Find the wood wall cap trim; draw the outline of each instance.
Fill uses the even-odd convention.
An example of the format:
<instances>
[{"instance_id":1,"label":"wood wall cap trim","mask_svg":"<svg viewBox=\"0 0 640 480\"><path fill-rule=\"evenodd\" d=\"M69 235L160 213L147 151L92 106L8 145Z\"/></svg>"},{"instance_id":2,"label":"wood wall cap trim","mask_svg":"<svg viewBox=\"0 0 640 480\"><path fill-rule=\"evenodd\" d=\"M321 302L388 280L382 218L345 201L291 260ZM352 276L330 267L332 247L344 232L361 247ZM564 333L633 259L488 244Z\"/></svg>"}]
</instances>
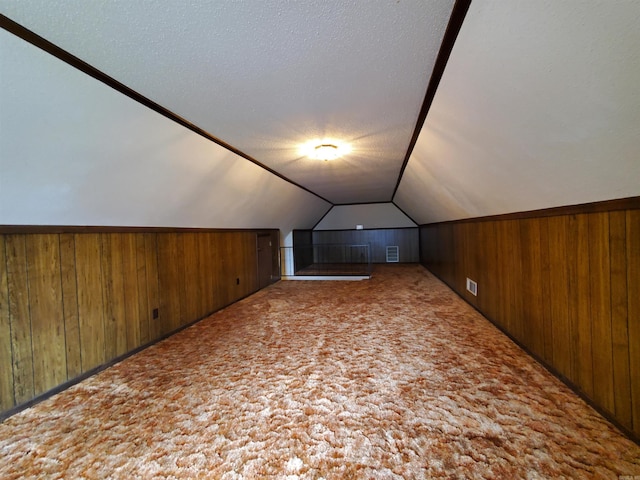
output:
<instances>
[{"instance_id":1,"label":"wood wall cap trim","mask_svg":"<svg viewBox=\"0 0 640 480\"><path fill-rule=\"evenodd\" d=\"M470 223L475 222L495 221L514 220L536 218L593 213L640 209L640 196L632 197L580 204L527 211L502 214L438 222L429 223L420 225L421 227L434 225Z\"/></svg>"},{"instance_id":2,"label":"wood wall cap trim","mask_svg":"<svg viewBox=\"0 0 640 480\"><path fill-rule=\"evenodd\" d=\"M0 234L53 234L76 233L166 233L218 233L251 232L262 233L279 232L279 228L207 228L173 227L152 227L130 226L74 226L52 225L0 225Z\"/></svg>"},{"instance_id":3,"label":"wood wall cap trim","mask_svg":"<svg viewBox=\"0 0 640 480\"><path fill-rule=\"evenodd\" d=\"M308 230L314 232L340 232L363 231L374 231L397 230L414 230L420 228L417 226L412 227L390 227L370 228L366 228L358 229L354 228L342 229L328 229Z\"/></svg>"}]
</instances>

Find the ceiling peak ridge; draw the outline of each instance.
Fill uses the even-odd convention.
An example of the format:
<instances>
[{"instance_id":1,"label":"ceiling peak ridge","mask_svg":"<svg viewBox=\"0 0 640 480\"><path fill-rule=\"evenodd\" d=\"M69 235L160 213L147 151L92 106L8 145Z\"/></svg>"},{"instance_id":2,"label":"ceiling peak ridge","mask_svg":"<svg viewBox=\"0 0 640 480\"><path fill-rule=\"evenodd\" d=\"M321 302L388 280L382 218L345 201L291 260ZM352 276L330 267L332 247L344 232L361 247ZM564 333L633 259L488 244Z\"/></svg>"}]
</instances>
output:
<instances>
[{"instance_id":1,"label":"ceiling peak ridge","mask_svg":"<svg viewBox=\"0 0 640 480\"><path fill-rule=\"evenodd\" d=\"M406 168L438 88L441 79L472 0L456 0L447 26L442 41L429 81L421 109L419 113L415 128L411 139L402 165L398 177L394 190L389 201L393 202Z\"/></svg>"},{"instance_id":2,"label":"ceiling peak ridge","mask_svg":"<svg viewBox=\"0 0 640 480\"><path fill-rule=\"evenodd\" d=\"M337 207L338 206L345 206L366 205L385 204L394 203L391 201L371 201L367 202L357 202L337 203L332 204Z\"/></svg>"}]
</instances>

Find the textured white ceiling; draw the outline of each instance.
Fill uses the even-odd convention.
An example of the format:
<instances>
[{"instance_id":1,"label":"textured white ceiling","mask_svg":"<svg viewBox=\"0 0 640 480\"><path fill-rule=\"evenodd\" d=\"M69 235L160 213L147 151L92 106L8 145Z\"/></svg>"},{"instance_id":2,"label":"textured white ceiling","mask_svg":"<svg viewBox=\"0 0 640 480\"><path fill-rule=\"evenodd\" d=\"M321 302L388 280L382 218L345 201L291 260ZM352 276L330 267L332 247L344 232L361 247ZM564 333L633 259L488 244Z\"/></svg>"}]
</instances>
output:
<instances>
[{"instance_id":1,"label":"textured white ceiling","mask_svg":"<svg viewBox=\"0 0 640 480\"><path fill-rule=\"evenodd\" d=\"M124 0L99 1L71 0L2 0L0 12L161 105L287 177L335 203L390 201L453 6L454 0L344 1L309 0L292 2L166 0L160 3ZM353 152L336 162L318 162L299 156L299 144L315 139L334 138L352 143Z\"/></svg>"},{"instance_id":2,"label":"textured white ceiling","mask_svg":"<svg viewBox=\"0 0 640 480\"><path fill-rule=\"evenodd\" d=\"M640 1L628 1L485 0L472 2L394 201L418 223L423 223L530 210L640 195Z\"/></svg>"},{"instance_id":3,"label":"textured white ceiling","mask_svg":"<svg viewBox=\"0 0 640 480\"><path fill-rule=\"evenodd\" d=\"M293 2L165 1L161 3L120 1L0 0L1 12L283 175L339 204L390 200L454 1ZM640 88L640 2L629 1L475 0L471 5L434 100L393 202L419 223L496 214L640 195ZM315 162L299 156L297 146L313 137L352 141L354 152L339 162ZM90 136L80 140L90 162L104 145ZM221 192L238 178L209 177L210 189ZM62 154L56 168L74 177L73 164ZM75 98L86 108L94 108L92 97L80 89ZM79 106L56 105L58 116L75 115ZM130 144L113 164L127 170L122 161L131 155ZM250 194L234 185L230 202ZM157 198L150 193L138 199L135 209ZM270 190L274 202L287 205L278 189ZM45 129L47 153L57 146ZM156 174L176 179L177 172L168 168ZM201 188L205 208L216 208ZM162 146L163 140L145 127L145 132ZM182 209L173 218L187 219L189 211ZM324 201L308 211L326 211ZM29 123L40 114L34 106ZM57 101L55 90L47 90L51 99ZM247 161L234 156L233 163ZM77 134L73 129L59 135Z\"/></svg>"},{"instance_id":4,"label":"textured white ceiling","mask_svg":"<svg viewBox=\"0 0 640 480\"><path fill-rule=\"evenodd\" d=\"M311 228L330 207L328 203L151 110L0 28L0 224L35 225L96 225L237 228L279 228L285 235L295 228Z\"/></svg>"}]
</instances>

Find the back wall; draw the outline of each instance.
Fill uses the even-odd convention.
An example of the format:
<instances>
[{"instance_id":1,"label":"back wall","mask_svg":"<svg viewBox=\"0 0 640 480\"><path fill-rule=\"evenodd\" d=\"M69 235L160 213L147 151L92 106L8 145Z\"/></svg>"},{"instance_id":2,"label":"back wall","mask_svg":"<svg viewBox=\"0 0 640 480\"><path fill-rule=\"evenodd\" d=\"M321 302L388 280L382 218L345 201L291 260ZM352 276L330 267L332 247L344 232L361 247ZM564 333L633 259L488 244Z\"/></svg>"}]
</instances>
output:
<instances>
[{"instance_id":1,"label":"back wall","mask_svg":"<svg viewBox=\"0 0 640 480\"><path fill-rule=\"evenodd\" d=\"M330 244L371 244L371 259L373 263L386 263L386 246L399 246L399 258L401 263L417 263L419 260L419 251L418 230L417 226L412 228L394 228L363 230L313 230L312 235L313 245Z\"/></svg>"}]
</instances>

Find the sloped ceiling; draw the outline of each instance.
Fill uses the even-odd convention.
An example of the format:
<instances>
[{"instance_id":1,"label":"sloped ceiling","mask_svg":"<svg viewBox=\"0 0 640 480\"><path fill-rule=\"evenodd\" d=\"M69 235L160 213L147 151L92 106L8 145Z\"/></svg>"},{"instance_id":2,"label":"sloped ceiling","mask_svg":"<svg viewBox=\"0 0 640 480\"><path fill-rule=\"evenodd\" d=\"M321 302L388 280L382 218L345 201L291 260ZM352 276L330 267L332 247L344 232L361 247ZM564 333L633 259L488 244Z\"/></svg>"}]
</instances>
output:
<instances>
[{"instance_id":1,"label":"sloped ceiling","mask_svg":"<svg viewBox=\"0 0 640 480\"><path fill-rule=\"evenodd\" d=\"M473 0L453 49L427 117L405 171L394 201L418 223L422 223L523 211L640 195L640 1L587 1L573 2L550 0L515 1L507 0Z\"/></svg>"},{"instance_id":2,"label":"sloped ceiling","mask_svg":"<svg viewBox=\"0 0 640 480\"><path fill-rule=\"evenodd\" d=\"M34 223L39 217L54 223L72 217L75 222L148 225L154 223L219 227L239 225L262 227L267 220L301 229L313 226L332 205L392 201L418 224L640 195L640 163L638 159L640 123L640 2L525 0L473 0L395 194L394 190L420 119L421 108L452 13L463 3L452 0L250 2L166 0L162 2L55 0L1 0L0 12L228 145L239 155L199 137L197 141L181 126L174 133L144 107L114 91L114 98L95 93L109 88L90 78L80 87L51 72L71 67L56 59L3 56L1 130L0 223ZM337 162L307 160L297 149L303 142L324 139L349 141L354 151ZM92 206L83 193L100 192L105 197L115 185L122 189L113 206L105 198ZM17 63L26 75L43 81L34 84L5 73ZM181 135L189 138L178 150L164 152L165 145ZM128 143L115 136L112 143L99 137L122 132L131 134ZM23 150L31 153L25 166L16 166ZM290 183L249 162L244 156L262 164ZM95 125L81 121L86 112L95 113ZM148 150L139 150L134 138L143 138ZM51 173L46 179L28 174L38 170ZM12 117L15 110L25 123L15 126ZM147 178L162 178L161 184L144 184ZM109 116L111 105L120 105L118 112ZM73 196L84 203L63 203Z\"/></svg>"},{"instance_id":3,"label":"sloped ceiling","mask_svg":"<svg viewBox=\"0 0 640 480\"><path fill-rule=\"evenodd\" d=\"M98 1L72 0L4 0L0 9L3 14L195 125L333 203L389 202L394 191L455 0L418 0L359 2L312 0L292 2L166 0L158 3L124 0ZM338 162L312 161L298 151L302 145L317 139L350 143L353 152Z\"/></svg>"},{"instance_id":4,"label":"sloped ceiling","mask_svg":"<svg viewBox=\"0 0 640 480\"><path fill-rule=\"evenodd\" d=\"M330 204L155 112L4 30L0 30L0 224L143 226L232 228L280 228L284 235L294 228L310 228L330 208Z\"/></svg>"}]
</instances>

